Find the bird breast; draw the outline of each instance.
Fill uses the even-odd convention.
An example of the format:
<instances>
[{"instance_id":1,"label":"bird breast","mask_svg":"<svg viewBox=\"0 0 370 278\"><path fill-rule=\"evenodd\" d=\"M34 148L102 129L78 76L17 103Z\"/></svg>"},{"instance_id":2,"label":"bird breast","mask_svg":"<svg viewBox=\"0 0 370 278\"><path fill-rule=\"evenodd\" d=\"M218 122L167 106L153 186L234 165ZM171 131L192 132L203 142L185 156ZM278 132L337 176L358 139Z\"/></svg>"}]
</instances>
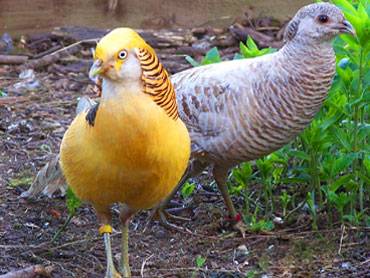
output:
<instances>
[{"instance_id":1,"label":"bird breast","mask_svg":"<svg viewBox=\"0 0 370 278\"><path fill-rule=\"evenodd\" d=\"M143 94L126 94L120 101L114 100L101 101L96 116L94 126L90 126L85 119L86 113L81 113L72 123L64 137L61 149L61 165L69 184L73 190L82 200L90 202L94 207L105 207L117 202L124 202L134 210L145 209L152 207L168 195L182 175L186 167L190 151L190 140L185 126L180 120L176 121L170 118L160 106L156 105L150 97Z\"/></svg>"}]
</instances>

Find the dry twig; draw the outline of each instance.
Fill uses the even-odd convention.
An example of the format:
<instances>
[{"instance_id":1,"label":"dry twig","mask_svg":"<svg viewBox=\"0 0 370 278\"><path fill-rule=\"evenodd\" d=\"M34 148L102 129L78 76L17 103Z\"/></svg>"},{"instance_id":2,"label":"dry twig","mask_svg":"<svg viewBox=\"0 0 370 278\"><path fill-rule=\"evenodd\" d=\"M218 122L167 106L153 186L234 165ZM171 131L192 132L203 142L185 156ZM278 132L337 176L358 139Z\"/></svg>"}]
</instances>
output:
<instances>
[{"instance_id":1,"label":"dry twig","mask_svg":"<svg viewBox=\"0 0 370 278\"><path fill-rule=\"evenodd\" d=\"M54 266L50 266L44 267L41 265L34 265L21 270L13 271L6 274L0 276L0 278L32 278L38 276L50 277L50 273L56 268Z\"/></svg>"},{"instance_id":2,"label":"dry twig","mask_svg":"<svg viewBox=\"0 0 370 278\"><path fill-rule=\"evenodd\" d=\"M25 63L28 59L28 57L27 56L13 55L0 55L0 64L21 64Z\"/></svg>"}]
</instances>

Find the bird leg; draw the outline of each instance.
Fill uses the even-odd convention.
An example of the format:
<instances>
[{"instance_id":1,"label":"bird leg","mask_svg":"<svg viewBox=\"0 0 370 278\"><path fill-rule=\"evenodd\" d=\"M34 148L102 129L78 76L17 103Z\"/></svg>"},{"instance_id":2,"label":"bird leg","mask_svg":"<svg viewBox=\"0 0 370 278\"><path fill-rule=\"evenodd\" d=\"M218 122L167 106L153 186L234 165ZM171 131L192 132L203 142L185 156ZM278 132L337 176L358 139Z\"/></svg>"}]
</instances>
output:
<instances>
[{"instance_id":1,"label":"bird leg","mask_svg":"<svg viewBox=\"0 0 370 278\"><path fill-rule=\"evenodd\" d=\"M129 236L129 226L130 220L136 212L132 210L124 204L123 203L121 210L120 217L122 232L122 248L120 264L119 269L124 278L129 278L131 277L131 273L129 263L129 257L128 252L129 244L128 246Z\"/></svg>"},{"instance_id":2,"label":"bird leg","mask_svg":"<svg viewBox=\"0 0 370 278\"><path fill-rule=\"evenodd\" d=\"M180 229L180 227L179 227L174 224L168 222L168 219L177 220L182 221L187 219L175 216L165 211L166 208L168 204L172 199L177 192L183 185L185 182L189 177L189 167L188 167L185 172L184 174L176 186L172 191L163 201L153 208L150 218L144 230L145 231L148 227L154 218L158 218L159 221L162 226L176 230Z\"/></svg>"},{"instance_id":3,"label":"bird leg","mask_svg":"<svg viewBox=\"0 0 370 278\"><path fill-rule=\"evenodd\" d=\"M234 206L230 196L228 192L227 184L227 180L228 168L220 167L216 165L214 165L213 171L213 175L217 185L222 195L228 211L228 216L227 220L230 222L234 222L233 227L233 229L239 231L244 239L245 236L245 232L247 228L245 224L243 222L241 218L239 213L237 213Z\"/></svg>"},{"instance_id":4,"label":"bird leg","mask_svg":"<svg viewBox=\"0 0 370 278\"><path fill-rule=\"evenodd\" d=\"M105 278L122 278L115 268L113 261L112 251L111 246L110 234L112 233L112 228L110 224L111 220L111 215L109 209L110 208L103 208L99 207L99 208L95 207L97 216L100 223L102 223L99 230L100 234L103 235L107 260L107 268Z\"/></svg>"},{"instance_id":5,"label":"bird leg","mask_svg":"<svg viewBox=\"0 0 370 278\"><path fill-rule=\"evenodd\" d=\"M112 254L111 245L110 235L112 231L112 227L109 225L103 225L105 226L101 226L100 229L101 233L103 233L105 246L107 258L107 268L105 278L122 278L121 276L116 270L114 266Z\"/></svg>"},{"instance_id":6,"label":"bird leg","mask_svg":"<svg viewBox=\"0 0 370 278\"><path fill-rule=\"evenodd\" d=\"M154 218L158 218L161 225L176 230L180 230L182 229L174 224L168 222L169 218L176 221L188 221L190 220L182 217L175 216L165 211L167 206L174 196L188 179L195 176L199 174L206 168L207 164L204 163L198 160L192 160L189 164L185 172L180 180L176 186L168 196L159 204L153 208L149 221L144 230L145 231Z\"/></svg>"}]
</instances>

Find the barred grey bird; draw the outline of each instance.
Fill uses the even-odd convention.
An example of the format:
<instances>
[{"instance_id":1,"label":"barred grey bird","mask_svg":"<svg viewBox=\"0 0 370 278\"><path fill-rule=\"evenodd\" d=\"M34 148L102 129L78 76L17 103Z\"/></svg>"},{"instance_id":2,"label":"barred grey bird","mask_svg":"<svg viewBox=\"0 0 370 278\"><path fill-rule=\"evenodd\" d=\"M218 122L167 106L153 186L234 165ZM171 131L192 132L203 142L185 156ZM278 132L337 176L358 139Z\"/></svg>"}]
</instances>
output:
<instances>
[{"instance_id":1,"label":"barred grey bird","mask_svg":"<svg viewBox=\"0 0 370 278\"><path fill-rule=\"evenodd\" d=\"M154 214L159 214L161 223L168 224L165 212L165 207L186 180L199 174L209 165L213 165L212 174L222 194L228 210L228 218L237 222L234 227L244 233L244 228L230 198L226 184L228 170L242 162L259 158L280 148L293 139L309 125L322 105L331 86L335 71L335 57L331 42L336 36L349 33L355 36L355 30L336 6L326 3L316 3L302 7L287 26L284 34L285 46L277 52L255 58L229 61L193 68L173 75L171 79L176 91L179 115L187 127L191 138L191 157L186 172L173 192L155 209ZM38 186L31 187L24 195L31 196L43 189ZM52 193L56 188L45 187L44 192Z\"/></svg>"},{"instance_id":2,"label":"barred grey bird","mask_svg":"<svg viewBox=\"0 0 370 278\"><path fill-rule=\"evenodd\" d=\"M162 222L166 223L164 209L173 196L186 180L197 175L209 165L213 165L212 174L221 192L227 207L230 219L237 221L236 226L243 233L240 217L236 212L228 192L226 184L229 169L243 162L259 158L281 148L305 129L313 119L322 105L330 89L335 72L336 62L331 40L343 33L355 34L354 29L337 6L326 3L316 3L301 8L287 26L284 37L286 44L281 50L275 53L250 59L235 60L193 68L176 74L171 78L176 90L180 117L188 128L192 145L191 159L186 172L176 188L155 211L160 214Z\"/></svg>"}]
</instances>

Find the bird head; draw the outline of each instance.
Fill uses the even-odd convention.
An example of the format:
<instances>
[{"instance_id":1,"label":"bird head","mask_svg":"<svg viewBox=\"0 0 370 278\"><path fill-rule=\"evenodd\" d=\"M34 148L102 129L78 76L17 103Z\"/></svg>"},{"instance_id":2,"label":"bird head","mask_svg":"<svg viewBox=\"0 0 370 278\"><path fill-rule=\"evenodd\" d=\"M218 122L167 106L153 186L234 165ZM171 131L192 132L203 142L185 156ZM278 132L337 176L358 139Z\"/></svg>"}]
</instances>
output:
<instances>
[{"instance_id":1,"label":"bird head","mask_svg":"<svg viewBox=\"0 0 370 278\"><path fill-rule=\"evenodd\" d=\"M347 21L339 8L331 4L322 2L305 6L301 8L287 26L285 31L284 38L285 41L290 41L294 39L310 39L316 42L331 42L332 39L341 34L350 34L355 35L355 30L351 24Z\"/></svg>"},{"instance_id":2,"label":"bird head","mask_svg":"<svg viewBox=\"0 0 370 278\"><path fill-rule=\"evenodd\" d=\"M112 81L121 82L132 80L136 81L141 77L142 73L141 67L137 55L138 48L145 49L151 53L155 54L154 50L133 30L129 28L118 28L113 30L106 35L99 41L95 50L94 61L89 73L90 78L94 78L94 76L98 75L105 79Z\"/></svg>"}]
</instances>

